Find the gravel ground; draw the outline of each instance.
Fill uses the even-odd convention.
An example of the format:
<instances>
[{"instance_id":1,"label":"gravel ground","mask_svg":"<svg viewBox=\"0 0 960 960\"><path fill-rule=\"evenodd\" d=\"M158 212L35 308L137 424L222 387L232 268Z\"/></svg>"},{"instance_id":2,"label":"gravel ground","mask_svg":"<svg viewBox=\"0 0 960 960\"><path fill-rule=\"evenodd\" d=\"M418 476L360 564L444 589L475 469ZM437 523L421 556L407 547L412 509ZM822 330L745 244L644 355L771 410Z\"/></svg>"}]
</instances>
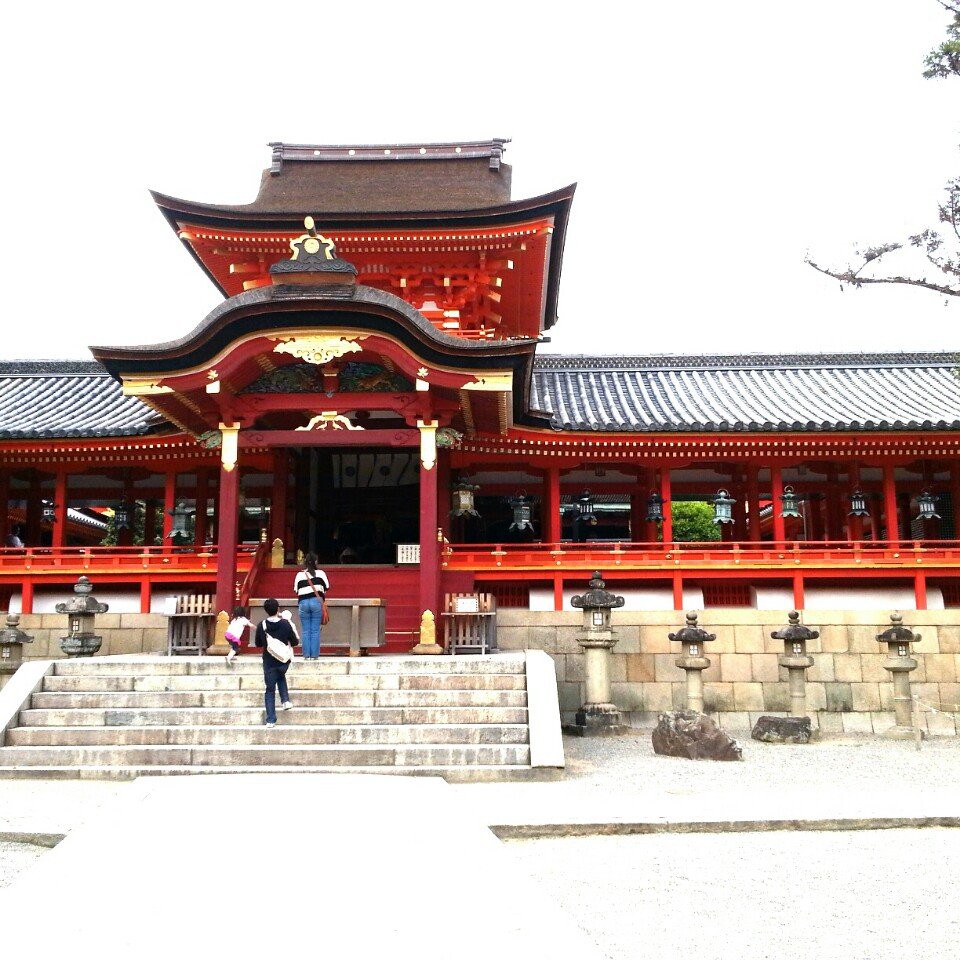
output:
<instances>
[{"instance_id":1,"label":"gravel ground","mask_svg":"<svg viewBox=\"0 0 960 960\"><path fill-rule=\"evenodd\" d=\"M0 841L0 888L6 887L15 880L17 876L35 863L47 850L43 847L36 846L31 844Z\"/></svg>"},{"instance_id":2,"label":"gravel ground","mask_svg":"<svg viewBox=\"0 0 960 960\"><path fill-rule=\"evenodd\" d=\"M960 854L960 829L929 829L834 833L799 833L644 836L515 841L506 848L568 910L611 960L769 960L797 957L827 960L899 960L906 957L928 960L956 960L960 947L960 915L955 902L955 873Z\"/></svg>"}]
</instances>

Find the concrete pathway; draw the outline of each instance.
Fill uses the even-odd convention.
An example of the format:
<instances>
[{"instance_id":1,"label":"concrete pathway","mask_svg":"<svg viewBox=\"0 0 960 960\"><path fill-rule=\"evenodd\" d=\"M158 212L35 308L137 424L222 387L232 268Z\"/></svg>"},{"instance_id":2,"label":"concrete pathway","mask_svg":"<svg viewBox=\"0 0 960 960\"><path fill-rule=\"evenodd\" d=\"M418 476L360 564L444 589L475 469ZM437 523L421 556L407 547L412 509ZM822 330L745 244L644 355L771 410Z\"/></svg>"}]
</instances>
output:
<instances>
[{"instance_id":1,"label":"concrete pathway","mask_svg":"<svg viewBox=\"0 0 960 960\"><path fill-rule=\"evenodd\" d=\"M179 956L249 958L271 956L416 957L420 960L549 957L553 960L592 960L601 956L587 936L522 869L482 822L457 809L449 785L437 779L313 774L295 775L247 774L210 777L144 778L127 785L0 894L0 914L6 918L2 945L13 955L41 950L44 956L96 956L104 960Z\"/></svg>"}]
</instances>

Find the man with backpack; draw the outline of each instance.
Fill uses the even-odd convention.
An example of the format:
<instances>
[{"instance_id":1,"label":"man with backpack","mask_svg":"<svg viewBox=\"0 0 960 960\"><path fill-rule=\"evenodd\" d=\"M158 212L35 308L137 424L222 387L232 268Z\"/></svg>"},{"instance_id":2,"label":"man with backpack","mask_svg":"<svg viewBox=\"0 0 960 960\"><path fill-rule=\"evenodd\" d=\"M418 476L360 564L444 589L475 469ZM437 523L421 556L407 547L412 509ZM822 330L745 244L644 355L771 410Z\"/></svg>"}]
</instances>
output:
<instances>
[{"instance_id":1,"label":"man with backpack","mask_svg":"<svg viewBox=\"0 0 960 960\"><path fill-rule=\"evenodd\" d=\"M276 691L280 696L280 710L288 710L294 705L290 702L286 679L286 672L292 661L296 638L291 622L278 615L279 605L276 599L271 598L264 601L264 610L268 617L258 624L255 635L255 645L263 650L263 663L265 687L265 707L266 713L265 726L272 727L276 725Z\"/></svg>"}]
</instances>

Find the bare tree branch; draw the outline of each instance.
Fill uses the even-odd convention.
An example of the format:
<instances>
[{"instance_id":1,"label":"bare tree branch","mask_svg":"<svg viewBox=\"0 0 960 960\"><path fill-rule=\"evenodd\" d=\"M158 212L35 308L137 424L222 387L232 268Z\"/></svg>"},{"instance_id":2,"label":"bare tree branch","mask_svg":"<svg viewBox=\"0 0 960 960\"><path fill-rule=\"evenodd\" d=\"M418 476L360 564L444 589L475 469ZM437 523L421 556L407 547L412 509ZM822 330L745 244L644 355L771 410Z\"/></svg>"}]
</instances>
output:
<instances>
[{"instance_id":1,"label":"bare tree branch","mask_svg":"<svg viewBox=\"0 0 960 960\"><path fill-rule=\"evenodd\" d=\"M950 296L960 296L960 284L955 286L940 284L924 279L920 279L901 276L879 277L863 277L859 273L867 263L862 265L856 270L850 267L842 271L829 268L820 265L808 257L805 262L809 264L812 268L843 283L847 283L858 288L866 284L900 284L920 287Z\"/></svg>"}]
</instances>

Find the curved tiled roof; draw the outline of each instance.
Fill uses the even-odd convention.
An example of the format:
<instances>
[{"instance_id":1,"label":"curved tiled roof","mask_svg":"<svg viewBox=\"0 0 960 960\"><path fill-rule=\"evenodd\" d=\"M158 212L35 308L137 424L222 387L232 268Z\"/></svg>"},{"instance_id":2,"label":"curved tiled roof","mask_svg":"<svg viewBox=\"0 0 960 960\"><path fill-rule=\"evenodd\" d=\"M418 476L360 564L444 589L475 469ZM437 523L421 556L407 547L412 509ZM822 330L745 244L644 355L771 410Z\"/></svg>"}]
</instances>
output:
<instances>
[{"instance_id":1,"label":"curved tiled roof","mask_svg":"<svg viewBox=\"0 0 960 960\"><path fill-rule=\"evenodd\" d=\"M80 361L17 361L0 363L0 439L44 439L142 435L169 426L165 420L136 398L123 396L120 385L99 363Z\"/></svg>"},{"instance_id":2,"label":"curved tiled roof","mask_svg":"<svg viewBox=\"0 0 960 960\"><path fill-rule=\"evenodd\" d=\"M611 357L563 356L538 356L534 368L531 405L549 415L555 429L634 432L690 431L778 431L960 429L960 378L956 375L960 355L954 353L858 354L687 357L681 356Z\"/></svg>"}]
</instances>

